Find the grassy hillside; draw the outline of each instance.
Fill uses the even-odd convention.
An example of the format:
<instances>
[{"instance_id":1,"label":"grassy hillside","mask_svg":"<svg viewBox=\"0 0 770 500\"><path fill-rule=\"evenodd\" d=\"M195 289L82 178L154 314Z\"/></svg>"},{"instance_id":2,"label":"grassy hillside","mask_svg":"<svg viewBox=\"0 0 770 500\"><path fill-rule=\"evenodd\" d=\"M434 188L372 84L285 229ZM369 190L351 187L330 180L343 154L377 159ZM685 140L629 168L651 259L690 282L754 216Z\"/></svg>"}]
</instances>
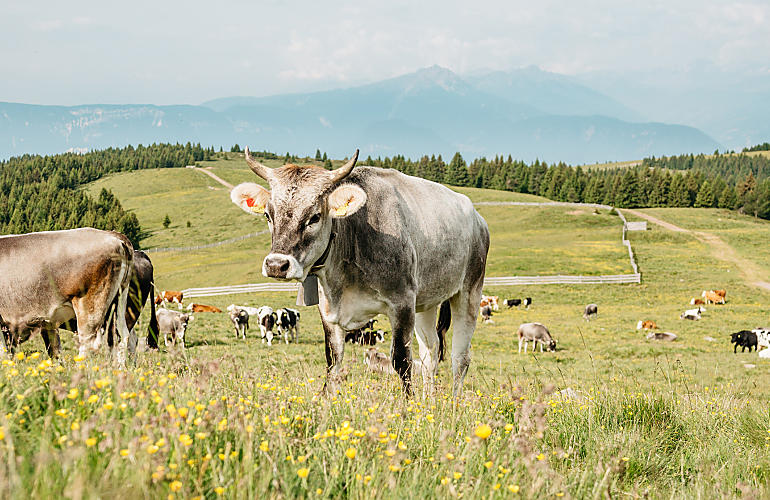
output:
<instances>
[{"instance_id":1,"label":"grassy hillside","mask_svg":"<svg viewBox=\"0 0 770 500\"><path fill-rule=\"evenodd\" d=\"M404 403L394 377L366 374L362 365L363 348L346 348L347 387L336 398L318 397L324 374L323 336L316 308L301 308L302 326L299 344L263 346L252 329L246 341L236 341L226 315L198 314L190 329L186 357L176 352L140 355L137 370L112 373L106 360L98 356L81 364L72 361L74 343L66 337L62 369L37 368L42 358L0 368L1 411L6 450L12 445L28 458L1 468L0 485L21 484L11 496L45 496L78 490L85 496L247 496L338 498L442 497L510 498L515 490L522 497L570 496L733 497L742 493L767 496L770 452L767 443L770 364L751 353L733 354L728 333L767 323L768 293L747 285L734 266L713 256L710 247L693 236L650 225L650 231L629 234L645 281L640 285L501 287L484 291L504 297L533 297L531 310L505 309L494 316L494 323L477 325L465 394L457 406L446 398L451 379L448 361L439 367L440 397ZM616 217L569 208L480 207L492 230L489 275L591 272L629 272ZM156 171L166 182L138 178L143 172L104 179L93 188L108 184L153 234L146 242L156 246L192 244L193 230L201 241L213 241L228 233L246 234L265 224L238 211L210 179L195 171ZM153 254L159 286L169 288L261 281L257 269L268 248L268 238L256 238L202 252ZM754 251L749 242L766 238L770 224L725 211L679 209L653 212L676 224L717 231L748 257ZM557 353L518 354L514 330L525 320L545 323L560 343ZM706 288L727 288L728 304L708 307L699 323L677 319L689 300ZM288 306L295 301L288 293L210 297L199 301L223 307L230 304ZM680 337L673 344L649 342L635 327L639 319L649 319ZM253 178L240 173L242 161L216 165L217 173L232 183ZM599 305L599 318L587 323L581 316L584 305L593 301ZM165 212L174 208L172 229L164 231L159 224ZM485 440L475 435L478 424L489 424L492 436ZM515 194L469 191L476 200ZM43 347L38 337L23 347L28 356ZM574 399L557 397L552 391L569 388L578 392ZM176 222L191 217L192 229ZM389 328L386 318L380 317L379 327ZM176 409L189 408L183 419Z\"/></svg>"}]
</instances>

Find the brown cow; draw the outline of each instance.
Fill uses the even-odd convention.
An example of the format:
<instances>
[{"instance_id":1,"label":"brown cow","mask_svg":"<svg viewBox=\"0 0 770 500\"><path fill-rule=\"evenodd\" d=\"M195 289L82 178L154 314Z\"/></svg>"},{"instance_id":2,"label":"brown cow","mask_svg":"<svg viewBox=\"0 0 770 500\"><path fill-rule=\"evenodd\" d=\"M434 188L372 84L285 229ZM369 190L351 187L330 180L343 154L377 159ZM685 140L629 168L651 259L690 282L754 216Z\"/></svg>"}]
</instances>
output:
<instances>
[{"instance_id":1,"label":"brown cow","mask_svg":"<svg viewBox=\"0 0 770 500\"><path fill-rule=\"evenodd\" d=\"M202 304L192 303L187 307L188 311L195 313L201 313L205 312L216 313L222 313L222 310L214 306L206 305Z\"/></svg>"},{"instance_id":2,"label":"brown cow","mask_svg":"<svg viewBox=\"0 0 770 500\"><path fill-rule=\"evenodd\" d=\"M182 308L183 296L183 292L179 291L162 291L155 299L156 305L172 302L176 302L180 310Z\"/></svg>"},{"instance_id":3,"label":"brown cow","mask_svg":"<svg viewBox=\"0 0 770 500\"><path fill-rule=\"evenodd\" d=\"M483 294L480 303L480 309L482 309L486 306L490 306L494 312L499 310L499 306L498 302L499 298L498 296L484 296Z\"/></svg>"},{"instance_id":4,"label":"brown cow","mask_svg":"<svg viewBox=\"0 0 770 500\"><path fill-rule=\"evenodd\" d=\"M658 328L657 324L653 321L649 320L643 320L645 321L640 320L637 325L637 329L642 329L649 330L658 329Z\"/></svg>"},{"instance_id":5,"label":"brown cow","mask_svg":"<svg viewBox=\"0 0 770 500\"><path fill-rule=\"evenodd\" d=\"M705 298L706 303L725 304L725 296L721 295L715 291L707 291L704 290L701 297ZM724 292L721 289L720 292Z\"/></svg>"}]
</instances>

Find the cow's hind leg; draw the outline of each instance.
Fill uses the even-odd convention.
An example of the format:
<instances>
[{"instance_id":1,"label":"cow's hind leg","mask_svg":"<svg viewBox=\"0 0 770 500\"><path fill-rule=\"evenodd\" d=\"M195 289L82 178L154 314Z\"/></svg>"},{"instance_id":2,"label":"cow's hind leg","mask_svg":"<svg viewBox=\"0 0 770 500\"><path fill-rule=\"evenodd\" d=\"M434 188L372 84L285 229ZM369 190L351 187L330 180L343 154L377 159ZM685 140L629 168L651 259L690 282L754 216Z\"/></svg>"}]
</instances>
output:
<instances>
[{"instance_id":1,"label":"cow's hind leg","mask_svg":"<svg viewBox=\"0 0 770 500\"><path fill-rule=\"evenodd\" d=\"M439 355L439 341L436 329L436 319L437 307L433 307L415 315L415 330L418 343L421 369L423 381L423 396L426 397L433 394L434 388L434 380L437 370Z\"/></svg>"},{"instance_id":2,"label":"cow's hind leg","mask_svg":"<svg viewBox=\"0 0 770 500\"><path fill-rule=\"evenodd\" d=\"M51 359L55 359L59 357L61 349L60 338L58 333L58 329L52 326L42 328L41 333L48 355Z\"/></svg>"},{"instance_id":3,"label":"cow's hind leg","mask_svg":"<svg viewBox=\"0 0 770 500\"><path fill-rule=\"evenodd\" d=\"M404 392L408 397L412 397L411 376L412 367L411 350L411 341L415 324L415 315L413 301L411 305L401 307L393 311L389 316L390 321L393 328L393 339L391 351L392 362L395 369L401 379ZM435 320L435 310L434 312L434 322Z\"/></svg>"}]
</instances>

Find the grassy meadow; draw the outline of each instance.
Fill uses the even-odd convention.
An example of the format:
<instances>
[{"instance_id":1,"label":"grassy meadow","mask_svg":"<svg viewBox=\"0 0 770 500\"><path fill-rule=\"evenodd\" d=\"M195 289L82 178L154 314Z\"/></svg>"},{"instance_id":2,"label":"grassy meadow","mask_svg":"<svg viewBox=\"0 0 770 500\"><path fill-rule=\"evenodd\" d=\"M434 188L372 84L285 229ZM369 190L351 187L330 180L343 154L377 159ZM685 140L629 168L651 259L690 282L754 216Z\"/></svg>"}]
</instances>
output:
<instances>
[{"instance_id":1,"label":"grassy meadow","mask_svg":"<svg viewBox=\"0 0 770 500\"><path fill-rule=\"evenodd\" d=\"M346 386L334 397L321 395L325 368L323 336L316 308L303 307L299 343L262 345L254 324L246 340L237 340L225 314L197 314L189 328L187 348L139 354L136 365L117 371L104 354L78 360L71 336L64 331L62 361L48 362L39 337L23 345L19 355L0 366L0 493L3 497L240 498L460 498L767 497L770 466L769 365L752 353L731 353L730 332L767 324L770 294L749 286L730 263L714 258L709 247L691 235L671 232L650 224L649 231L629 233L643 277L641 285L501 287L484 291L501 297L533 297L530 310L502 308L488 325L479 323L473 342L471 364L461 400L450 400L450 363L439 365L438 395L404 401L396 377L365 372L362 347L346 346ZM569 207L480 206L493 234L487 275L610 274L630 272L617 216ZM96 182L90 189L110 188L139 218L149 237L142 243L150 248L208 243L265 229L265 223L234 208L222 186L197 171L179 169L122 173ZM268 234L197 252L152 253L158 288L171 289L265 281L258 269L269 248ZM702 209L666 209L649 213L689 229L715 231L744 256L768 263L753 245L769 232L770 224L730 212ZM560 344L556 353L517 354L516 329L525 320L545 323ZM727 288L727 305L708 307L700 322L684 322L677 317L704 288ZM285 293L209 297L196 300L223 308L229 304L291 306L295 298ZM242 160L221 160L206 166L231 184L254 179ZM674 343L649 342L634 326L644 318L679 336ZM534 196L463 189L474 201L530 201ZM598 303L599 318L587 323L581 316L585 304ZM160 225L167 212L172 221L170 229ZM379 317L378 327L389 329L387 318Z\"/></svg>"}]
</instances>

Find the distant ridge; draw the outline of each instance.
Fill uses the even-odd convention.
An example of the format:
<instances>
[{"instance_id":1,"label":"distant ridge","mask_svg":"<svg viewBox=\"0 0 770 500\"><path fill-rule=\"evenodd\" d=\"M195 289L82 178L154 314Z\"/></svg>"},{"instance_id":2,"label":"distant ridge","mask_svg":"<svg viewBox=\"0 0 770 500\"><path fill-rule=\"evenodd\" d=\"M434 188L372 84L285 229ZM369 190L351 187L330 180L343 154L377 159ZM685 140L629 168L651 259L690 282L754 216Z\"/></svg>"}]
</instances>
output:
<instances>
[{"instance_id":1,"label":"distant ridge","mask_svg":"<svg viewBox=\"0 0 770 500\"><path fill-rule=\"evenodd\" d=\"M531 68L508 73L497 72L464 78L443 67L433 66L405 75L357 87L319 92L258 97L230 97L211 100L201 105L158 106L152 105L119 105L45 106L0 102L0 158L27 153L50 153L152 142L189 142L228 147L234 143L248 144L258 149L312 154L318 147L333 157L345 157L357 146L365 156L402 154L413 158L434 153L449 156L459 150L466 158L503 154L530 161L536 158L551 162L590 163L684 153L712 152L720 145L700 130L682 125L634 122L638 114L599 92L556 75Z\"/></svg>"}]
</instances>

